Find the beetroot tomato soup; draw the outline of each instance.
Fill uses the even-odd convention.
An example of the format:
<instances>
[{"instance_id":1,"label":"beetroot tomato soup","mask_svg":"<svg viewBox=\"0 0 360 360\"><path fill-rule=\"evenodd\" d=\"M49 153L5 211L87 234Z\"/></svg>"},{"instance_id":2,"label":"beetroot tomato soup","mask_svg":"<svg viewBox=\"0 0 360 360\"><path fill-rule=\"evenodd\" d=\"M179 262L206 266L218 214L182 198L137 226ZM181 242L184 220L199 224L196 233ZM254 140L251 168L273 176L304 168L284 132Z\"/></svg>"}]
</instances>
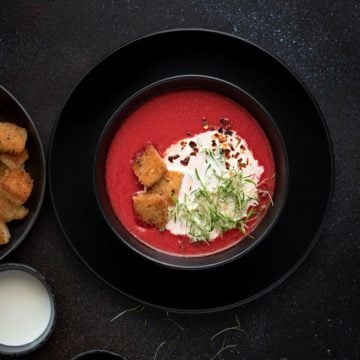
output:
<instances>
[{"instance_id":1,"label":"beetroot tomato soup","mask_svg":"<svg viewBox=\"0 0 360 360\"><path fill-rule=\"evenodd\" d=\"M240 230L230 230L213 240L206 242L192 242L186 235L175 235L167 230L161 232L155 228L144 226L138 222L133 210L132 196L142 189L132 170L132 162L135 156L145 145L150 143L154 145L162 157L167 148L182 139L204 132L204 118L209 125L219 127L219 119L228 118L231 122L231 128L242 138L246 140L248 148L252 151L254 157L264 169L260 179L261 186L269 196L260 199L260 204L264 210L261 215L248 223L247 233L251 232L259 223L263 217L270 202L269 197L273 195L275 184L275 164L270 144L263 130L251 114L243 107L231 99L217 93L204 90L187 89L171 91L150 99L137 108L124 120L114 136L107 155L105 171L106 189L113 209L118 218L129 232L146 245L159 251L177 256L203 256L213 254L226 249L241 241L245 236Z\"/></svg>"}]
</instances>

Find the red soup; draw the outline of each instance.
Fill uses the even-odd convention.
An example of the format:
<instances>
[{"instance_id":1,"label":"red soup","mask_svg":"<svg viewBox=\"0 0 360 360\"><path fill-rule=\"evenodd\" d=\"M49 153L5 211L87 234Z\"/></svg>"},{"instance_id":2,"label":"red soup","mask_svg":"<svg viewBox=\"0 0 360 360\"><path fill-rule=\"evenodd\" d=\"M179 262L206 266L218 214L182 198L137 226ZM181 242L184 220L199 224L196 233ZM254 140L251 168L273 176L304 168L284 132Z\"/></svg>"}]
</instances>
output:
<instances>
[{"instance_id":1,"label":"red soup","mask_svg":"<svg viewBox=\"0 0 360 360\"><path fill-rule=\"evenodd\" d=\"M118 218L128 231L140 241L150 247L162 252L177 256L203 256L213 254L224 250L238 243L260 223L270 205L275 185L275 167L273 155L269 141L264 132L253 116L243 107L231 99L211 91L189 89L168 92L148 100L135 110L124 120L114 136L107 155L105 171L106 189L113 209ZM234 229L228 230L207 241L195 241L189 236L182 234L176 234L168 230L162 231L152 227L141 224L138 220L133 207L133 195L143 189L135 175L132 169L132 162L137 153L147 144L152 143L161 156L165 158L167 150L175 144L210 130L224 134L234 134L244 140L256 167L262 171L256 181L261 192L258 201L258 216L250 216L246 224L246 230ZM241 163L241 154L233 153L231 159ZM230 123L224 127L223 118Z\"/></svg>"}]
</instances>

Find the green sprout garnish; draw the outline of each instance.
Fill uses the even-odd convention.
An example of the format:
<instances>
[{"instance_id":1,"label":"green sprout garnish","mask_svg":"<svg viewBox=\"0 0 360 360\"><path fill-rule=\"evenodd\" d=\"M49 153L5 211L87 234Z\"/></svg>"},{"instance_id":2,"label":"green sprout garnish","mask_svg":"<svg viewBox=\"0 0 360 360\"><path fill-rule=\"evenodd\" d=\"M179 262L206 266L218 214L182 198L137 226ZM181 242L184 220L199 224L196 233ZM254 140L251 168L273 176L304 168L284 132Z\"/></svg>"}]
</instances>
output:
<instances>
[{"instance_id":1,"label":"green sprout garnish","mask_svg":"<svg viewBox=\"0 0 360 360\"><path fill-rule=\"evenodd\" d=\"M186 194L181 202L177 199L174 199L175 206L170 212L170 216L175 222L180 221L184 221L189 231L189 236L192 242L207 242L211 240L212 234L217 233L222 234L227 231L233 229L238 229L245 234L248 227L247 223L252 220L257 218L259 214L257 208L259 201L257 186L250 176L245 176L241 170L231 170L218 174L213 167L224 169L220 164L226 160L221 150L204 149L204 151L212 160L207 167L204 178L201 178L197 170L195 168L195 177L200 187L189 194ZM249 191L245 191L247 183L254 186L253 195L249 195ZM216 182L216 186L210 184Z\"/></svg>"}]
</instances>

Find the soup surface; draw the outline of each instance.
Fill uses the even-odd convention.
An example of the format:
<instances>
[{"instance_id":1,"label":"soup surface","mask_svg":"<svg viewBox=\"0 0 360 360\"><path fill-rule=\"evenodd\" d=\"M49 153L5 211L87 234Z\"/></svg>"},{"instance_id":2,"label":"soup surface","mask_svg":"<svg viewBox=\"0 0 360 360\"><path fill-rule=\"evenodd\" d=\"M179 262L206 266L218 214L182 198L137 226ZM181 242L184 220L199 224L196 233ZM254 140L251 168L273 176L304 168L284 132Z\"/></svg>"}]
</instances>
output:
<instances>
[{"instance_id":1,"label":"soup surface","mask_svg":"<svg viewBox=\"0 0 360 360\"><path fill-rule=\"evenodd\" d=\"M211 91L188 89L168 92L150 99L137 108L125 119L115 134L107 156L105 169L106 187L111 204L116 215L129 232L146 245L159 251L178 256L204 256L222 251L236 244L246 236L243 231L236 229L229 230L221 234L212 231L208 241L195 241L170 220L164 231L141 224L134 213L132 196L143 189L132 169L132 162L136 155L147 144L153 144L166 163L169 170L184 172L183 183L179 196L188 191L183 186L190 186L188 172L197 168L196 173L202 168L209 172L210 164L204 167L208 160L189 156L190 160L187 164L176 157L181 150L181 143L205 142L216 134L225 134L226 128L230 140L243 139L241 147L246 154L243 156L236 153L236 148L230 157L232 161L246 161L253 172L252 176L261 192L257 207L262 209L254 216L250 217L246 224L246 234L250 234L261 221L271 203L275 185L275 164L270 144L264 132L253 116L243 107L231 99ZM224 119L230 123L224 127ZM216 162L212 166L216 170ZM249 209L253 206L249 201Z\"/></svg>"}]
</instances>

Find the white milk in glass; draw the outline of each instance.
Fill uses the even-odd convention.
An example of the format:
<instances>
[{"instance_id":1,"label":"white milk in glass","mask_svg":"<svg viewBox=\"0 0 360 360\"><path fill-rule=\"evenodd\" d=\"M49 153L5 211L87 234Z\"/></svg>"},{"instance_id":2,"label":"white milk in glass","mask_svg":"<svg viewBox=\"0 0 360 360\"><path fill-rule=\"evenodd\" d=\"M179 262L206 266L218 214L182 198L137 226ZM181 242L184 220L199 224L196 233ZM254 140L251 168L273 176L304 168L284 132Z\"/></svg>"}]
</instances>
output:
<instances>
[{"instance_id":1,"label":"white milk in glass","mask_svg":"<svg viewBox=\"0 0 360 360\"><path fill-rule=\"evenodd\" d=\"M51 315L51 302L49 294L44 285L35 277L27 272L16 270L7 270L0 273L0 344L11 346L16 346L28 344L40 337L46 329L50 321Z\"/></svg>"}]
</instances>

